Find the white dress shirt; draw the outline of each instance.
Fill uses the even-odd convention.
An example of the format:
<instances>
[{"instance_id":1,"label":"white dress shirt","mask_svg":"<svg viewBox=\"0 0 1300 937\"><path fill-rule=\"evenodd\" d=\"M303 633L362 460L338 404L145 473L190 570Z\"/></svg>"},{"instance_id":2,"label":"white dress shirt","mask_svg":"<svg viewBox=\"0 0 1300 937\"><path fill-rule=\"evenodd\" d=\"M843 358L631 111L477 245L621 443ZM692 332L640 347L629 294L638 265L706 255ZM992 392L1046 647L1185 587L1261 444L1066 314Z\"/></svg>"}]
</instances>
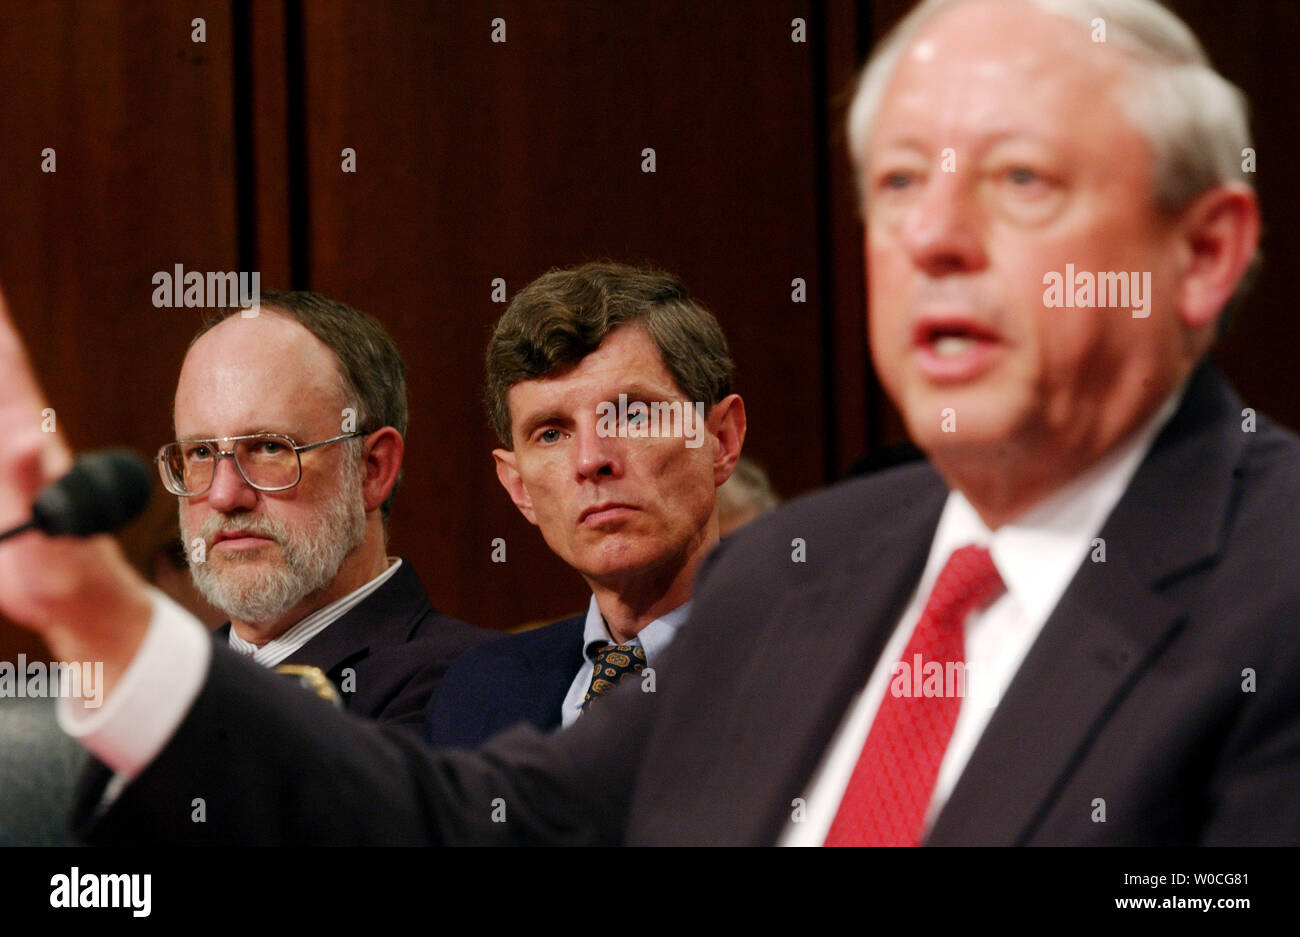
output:
<instances>
[{"instance_id":1,"label":"white dress shirt","mask_svg":"<svg viewBox=\"0 0 1300 937\"><path fill-rule=\"evenodd\" d=\"M1007 589L995 602L965 618L966 693L937 777L924 825L927 832L949 797L1002 696L1082 562L1093 562L1094 541L1183 394L1181 386L1149 420L1097 463L1011 522L991 532L963 494L953 490L945 503L921 579L863 689L855 696L802 795L802 811L793 810L779 840L779 845L822 845L829 831L894 672L942 568L954 551L971 543L987 547Z\"/></svg>"},{"instance_id":2,"label":"white dress shirt","mask_svg":"<svg viewBox=\"0 0 1300 937\"><path fill-rule=\"evenodd\" d=\"M311 613L275 638L260 647L239 637L232 625L228 642L231 649L261 665L270 668L276 666L294 653L378 589L393 576L401 565L403 560L390 558L390 565L383 573L347 595Z\"/></svg>"},{"instance_id":3,"label":"white dress shirt","mask_svg":"<svg viewBox=\"0 0 1300 937\"><path fill-rule=\"evenodd\" d=\"M610 644L620 644L610 634L594 594L590 601L583 632L583 661L562 704L561 715L561 726L566 729L580 717L584 700L594 677L594 662L600 647ZM647 624L625 645L641 646L646 656L646 667L653 667L654 660L664 651L674 638L678 629L688 618L691 605L690 600Z\"/></svg>"}]
</instances>

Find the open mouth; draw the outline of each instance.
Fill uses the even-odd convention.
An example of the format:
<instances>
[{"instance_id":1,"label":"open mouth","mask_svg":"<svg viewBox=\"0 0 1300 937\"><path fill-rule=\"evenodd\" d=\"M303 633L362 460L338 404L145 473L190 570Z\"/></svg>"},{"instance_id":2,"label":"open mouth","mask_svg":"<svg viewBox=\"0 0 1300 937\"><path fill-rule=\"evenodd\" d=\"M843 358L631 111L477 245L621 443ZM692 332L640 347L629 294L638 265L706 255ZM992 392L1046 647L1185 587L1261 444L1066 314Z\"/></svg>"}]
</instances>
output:
<instances>
[{"instance_id":1,"label":"open mouth","mask_svg":"<svg viewBox=\"0 0 1300 937\"><path fill-rule=\"evenodd\" d=\"M944 383L968 380L978 376L988 369L1002 343L999 335L991 328L978 320L962 317L932 317L919 320L914 331L914 343L920 368L926 377L936 382Z\"/></svg>"}]
</instances>

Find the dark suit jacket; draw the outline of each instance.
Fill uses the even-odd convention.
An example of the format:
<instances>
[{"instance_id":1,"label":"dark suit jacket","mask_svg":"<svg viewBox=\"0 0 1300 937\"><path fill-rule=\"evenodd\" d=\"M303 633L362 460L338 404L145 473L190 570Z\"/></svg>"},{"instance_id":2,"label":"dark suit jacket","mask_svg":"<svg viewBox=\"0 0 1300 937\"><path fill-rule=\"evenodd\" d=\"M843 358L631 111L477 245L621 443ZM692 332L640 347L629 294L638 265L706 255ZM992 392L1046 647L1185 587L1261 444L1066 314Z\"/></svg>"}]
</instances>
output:
<instances>
[{"instance_id":1,"label":"dark suit jacket","mask_svg":"<svg viewBox=\"0 0 1300 937\"><path fill-rule=\"evenodd\" d=\"M451 664L429 703L424 730L424 739L436 747L474 748L498 732L524 721L546 732L561 726L561 705L585 659L582 651L586 613L539 628L507 637L469 650Z\"/></svg>"},{"instance_id":2,"label":"dark suit jacket","mask_svg":"<svg viewBox=\"0 0 1300 937\"><path fill-rule=\"evenodd\" d=\"M396 573L376 591L284 660L283 664L319 667L339 690L346 709L356 715L418 731L422 724L427 703L452 661L467 649L498 637L496 632L474 627L435 610L417 573L409 561L404 561ZM213 633L218 643L228 647L229 623Z\"/></svg>"},{"instance_id":3,"label":"dark suit jacket","mask_svg":"<svg viewBox=\"0 0 1300 937\"><path fill-rule=\"evenodd\" d=\"M100 842L421 842L774 843L856 691L861 688L920 575L947 490L931 469L919 465L846 484L798 501L752 525L714 553L698 585L692 620L663 658L653 695L628 682L571 729L543 736L530 728L510 729L476 752L428 752L419 741L351 721L343 714L311 720L295 692L225 654L215 655L207 683L173 739L90 832ZM1300 578L1295 574L1294 545L1300 537L1300 440L1261 418L1256 432L1243 432L1241 404L1211 369L1202 369L1105 525L1106 563L1084 562L1005 693L928 839L935 844L1069 844L1300 843ZM223 823L190 824L188 804L202 786ZM791 562L791 540L806 541L806 563ZM491 822L497 797L507 809L507 823ZM717 676L718 646L727 649L726 678ZM1106 822L1093 821L1102 800Z\"/></svg>"}]
</instances>

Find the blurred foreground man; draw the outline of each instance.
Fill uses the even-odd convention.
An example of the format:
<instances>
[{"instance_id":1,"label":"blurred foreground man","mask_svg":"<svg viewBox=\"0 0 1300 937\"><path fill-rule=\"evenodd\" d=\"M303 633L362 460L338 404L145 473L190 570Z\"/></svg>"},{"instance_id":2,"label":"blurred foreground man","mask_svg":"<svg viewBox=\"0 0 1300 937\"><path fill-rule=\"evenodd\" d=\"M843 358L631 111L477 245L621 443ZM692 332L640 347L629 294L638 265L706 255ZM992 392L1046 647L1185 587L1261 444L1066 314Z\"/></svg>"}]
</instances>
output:
<instances>
[{"instance_id":1,"label":"blurred foreground man","mask_svg":"<svg viewBox=\"0 0 1300 937\"><path fill-rule=\"evenodd\" d=\"M1300 593L1289 555L1300 532L1300 441L1247 411L1204 359L1221 315L1252 261L1259 229L1256 199L1237 171L1248 133L1239 95L1207 67L1192 34L1150 2L926 2L872 58L854 104L850 132L865 202L873 359L930 463L872 476L793 503L719 546L702 571L690 622L666 656L654 695L625 684L564 733L511 729L474 753L424 753L415 742L337 716L313 731L306 700L202 640L202 630L128 575L110 545L23 540L0 547L0 597L8 614L38 627L61 656L105 658L111 697L91 730L73 704L63 721L132 782L107 814L84 827L95 841L767 843L1213 844L1300 843L1300 639L1293 620ZM10 347L0 417L7 447L0 517L21 519L37 488L67 462L33 427L41 395ZM116 721L143 700L166 711L165 732L123 734ZM207 806L223 823L190 824L187 807L199 780L230 776ZM142 692L142 673L170 672L171 691ZM492 798L504 799L508 821L492 823Z\"/></svg>"},{"instance_id":2,"label":"blurred foreground man","mask_svg":"<svg viewBox=\"0 0 1300 937\"><path fill-rule=\"evenodd\" d=\"M674 276L606 262L546 273L517 294L497 325L486 355L489 413L503 447L494 451L499 480L523 515L540 529L549 546L584 578L593 593L586 613L473 649L454 662L431 702L425 736L433 745L471 747L521 721L545 730L570 725L625 678L653 692L656 664L688 615L696 570L719 539L718 491L735 468L746 430L743 401L730 391L732 364L720 326Z\"/></svg>"}]
</instances>

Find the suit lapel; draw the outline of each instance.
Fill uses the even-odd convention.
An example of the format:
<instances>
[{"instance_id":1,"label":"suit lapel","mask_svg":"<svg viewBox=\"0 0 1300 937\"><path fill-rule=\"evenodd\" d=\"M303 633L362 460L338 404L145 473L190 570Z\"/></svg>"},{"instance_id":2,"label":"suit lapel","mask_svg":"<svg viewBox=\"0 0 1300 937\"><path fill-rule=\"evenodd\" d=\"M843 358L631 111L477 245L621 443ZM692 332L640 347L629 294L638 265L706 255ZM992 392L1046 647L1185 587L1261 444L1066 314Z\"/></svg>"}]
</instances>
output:
<instances>
[{"instance_id":1,"label":"suit lapel","mask_svg":"<svg viewBox=\"0 0 1300 937\"><path fill-rule=\"evenodd\" d=\"M844 560L839 572L825 576L818 591L792 593L765 618L766 626L749 647L740 706L736 705L737 686L722 684L722 697L709 710L725 720L709 728L712 745L724 739L733 757L711 757L700 767L714 777L704 786L730 790L728 810L710 810L716 829L708 833L709 815L694 819L703 841L727 841L772 842L790 817L791 799L799 795L824 753L854 694L862 687L920 577L947 492L937 479L903 511L862 524L862 549Z\"/></svg>"},{"instance_id":2,"label":"suit lapel","mask_svg":"<svg viewBox=\"0 0 1300 937\"><path fill-rule=\"evenodd\" d=\"M976 844L1007 845L1023 841L1059 789L1112 706L1158 650L1172 637L1180 620L1177 608L1116 563L1113 552L1104 566L1087 561L1049 619L1004 696L928 838L927 844Z\"/></svg>"},{"instance_id":3,"label":"suit lapel","mask_svg":"<svg viewBox=\"0 0 1300 937\"><path fill-rule=\"evenodd\" d=\"M409 562L403 561L402 566L379 588L284 660L284 664L307 664L319 667L333 678L345 666L368 655L373 646L403 643L430 604L418 576Z\"/></svg>"},{"instance_id":4,"label":"suit lapel","mask_svg":"<svg viewBox=\"0 0 1300 937\"><path fill-rule=\"evenodd\" d=\"M1182 406L1162 432L1100 534L1106 545L1106 563L1085 559L1008 688L927 840L929 844L1007 844L1027 841L1116 705L1156 655L1176 636L1187 610L1171 586L1204 570L1218 550L1229 510L1236 467L1245 439L1236 427L1240 404L1213 371L1203 366L1190 382ZM1087 803L1070 808L1087 811Z\"/></svg>"},{"instance_id":5,"label":"suit lapel","mask_svg":"<svg viewBox=\"0 0 1300 937\"><path fill-rule=\"evenodd\" d=\"M528 721L547 731L561 725L563 702L583 662L583 632L587 616L583 614L547 626L547 641L536 641L522 657L524 667L505 670L511 676L505 685L498 684L491 710L486 714L485 723L494 726L507 726L519 721Z\"/></svg>"}]
</instances>

